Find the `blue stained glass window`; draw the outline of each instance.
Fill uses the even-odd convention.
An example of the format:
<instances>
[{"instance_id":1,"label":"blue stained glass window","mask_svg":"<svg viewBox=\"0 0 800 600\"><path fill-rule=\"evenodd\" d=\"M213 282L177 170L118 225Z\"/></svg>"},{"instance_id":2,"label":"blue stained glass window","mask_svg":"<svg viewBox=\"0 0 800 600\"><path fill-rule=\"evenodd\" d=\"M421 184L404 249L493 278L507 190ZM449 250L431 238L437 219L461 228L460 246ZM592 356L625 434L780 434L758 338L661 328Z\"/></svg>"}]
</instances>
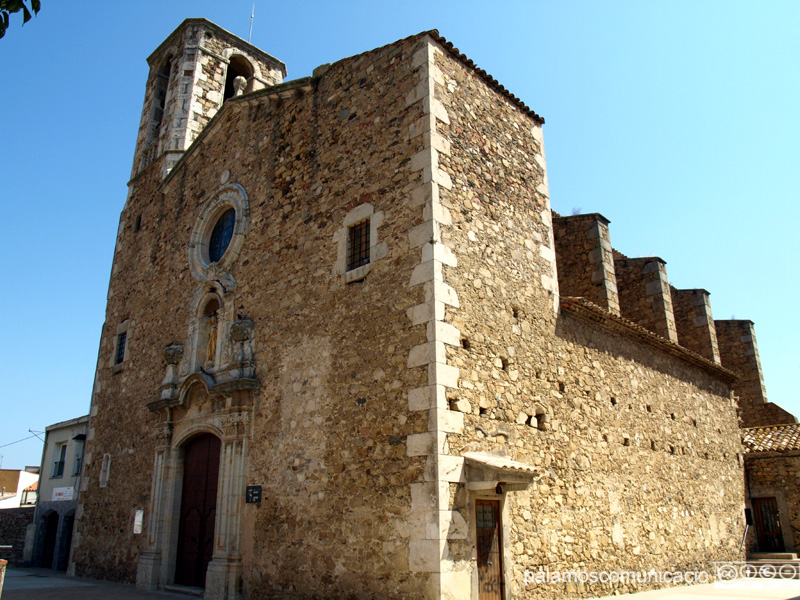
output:
<instances>
[{"instance_id":1,"label":"blue stained glass window","mask_svg":"<svg viewBox=\"0 0 800 600\"><path fill-rule=\"evenodd\" d=\"M221 215L214 227L209 242L209 258L212 263L218 262L222 257L227 249L231 241L235 223L235 210L231 207Z\"/></svg>"}]
</instances>

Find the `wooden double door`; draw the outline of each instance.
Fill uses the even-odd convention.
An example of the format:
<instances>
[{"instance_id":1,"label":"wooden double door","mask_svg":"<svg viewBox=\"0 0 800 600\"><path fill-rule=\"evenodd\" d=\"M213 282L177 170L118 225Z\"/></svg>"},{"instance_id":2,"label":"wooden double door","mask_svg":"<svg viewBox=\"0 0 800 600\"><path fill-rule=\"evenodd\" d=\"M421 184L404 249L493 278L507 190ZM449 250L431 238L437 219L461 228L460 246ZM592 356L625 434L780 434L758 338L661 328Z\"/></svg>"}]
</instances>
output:
<instances>
[{"instance_id":1,"label":"wooden double door","mask_svg":"<svg viewBox=\"0 0 800 600\"><path fill-rule=\"evenodd\" d=\"M192 439L184 448L184 469L175 578L176 584L194 587L205 587L206 570L213 554L216 513L216 505L221 446L220 439L210 434L203 434Z\"/></svg>"}]
</instances>

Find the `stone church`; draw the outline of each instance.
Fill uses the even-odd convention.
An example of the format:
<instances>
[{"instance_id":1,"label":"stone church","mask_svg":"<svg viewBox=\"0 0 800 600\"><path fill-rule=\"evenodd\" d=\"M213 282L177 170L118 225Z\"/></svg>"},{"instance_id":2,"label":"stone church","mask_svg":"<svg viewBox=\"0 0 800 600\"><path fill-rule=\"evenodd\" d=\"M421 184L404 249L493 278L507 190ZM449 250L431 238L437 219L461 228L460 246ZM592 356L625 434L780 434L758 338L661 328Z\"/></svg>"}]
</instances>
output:
<instances>
[{"instance_id":1,"label":"stone church","mask_svg":"<svg viewBox=\"0 0 800 600\"><path fill-rule=\"evenodd\" d=\"M743 455L737 405L756 402L737 376L741 356L753 357L755 338L731 334L750 322L713 321L707 290L670 287L664 259L625 256L611 246L609 222L600 213L560 217L550 207L541 118L433 30L315 69L312 76L285 82L285 64L205 19L187 19L152 53L127 200L120 218L94 387L71 569L80 575L132 582L144 589L202 590L206 599L314 598L497 599L594 595L666 585L652 582L539 583L530 575L544 571L709 571L715 561L738 559L744 527Z\"/></svg>"}]
</instances>

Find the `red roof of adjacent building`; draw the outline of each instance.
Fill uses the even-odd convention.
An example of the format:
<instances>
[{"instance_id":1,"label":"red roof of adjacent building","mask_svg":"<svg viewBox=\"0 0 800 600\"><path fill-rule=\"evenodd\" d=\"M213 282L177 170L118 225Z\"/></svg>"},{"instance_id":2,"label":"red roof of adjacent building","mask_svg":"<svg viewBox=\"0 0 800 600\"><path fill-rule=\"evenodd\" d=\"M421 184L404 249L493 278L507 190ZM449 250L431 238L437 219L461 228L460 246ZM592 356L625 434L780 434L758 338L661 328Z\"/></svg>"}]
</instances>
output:
<instances>
[{"instance_id":1,"label":"red roof of adjacent building","mask_svg":"<svg viewBox=\"0 0 800 600\"><path fill-rule=\"evenodd\" d=\"M743 442L746 453L761 452L784 452L800 450L800 423L792 423L788 424L747 428L743 429Z\"/></svg>"}]
</instances>

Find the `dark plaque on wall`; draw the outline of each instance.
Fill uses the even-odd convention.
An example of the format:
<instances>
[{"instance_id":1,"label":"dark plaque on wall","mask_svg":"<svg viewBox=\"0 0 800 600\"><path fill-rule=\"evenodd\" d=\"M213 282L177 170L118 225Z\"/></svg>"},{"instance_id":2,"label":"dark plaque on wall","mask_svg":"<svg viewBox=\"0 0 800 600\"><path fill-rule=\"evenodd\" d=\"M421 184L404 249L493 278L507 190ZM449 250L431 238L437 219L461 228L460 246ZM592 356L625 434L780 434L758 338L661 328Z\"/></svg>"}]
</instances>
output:
<instances>
[{"instance_id":1,"label":"dark plaque on wall","mask_svg":"<svg viewBox=\"0 0 800 600\"><path fill-rule=\"evenodd\" d=\"M262 485L248 485L246 488L246 503L260 503L262 499Z\"/></svg>"}]
</instances>

